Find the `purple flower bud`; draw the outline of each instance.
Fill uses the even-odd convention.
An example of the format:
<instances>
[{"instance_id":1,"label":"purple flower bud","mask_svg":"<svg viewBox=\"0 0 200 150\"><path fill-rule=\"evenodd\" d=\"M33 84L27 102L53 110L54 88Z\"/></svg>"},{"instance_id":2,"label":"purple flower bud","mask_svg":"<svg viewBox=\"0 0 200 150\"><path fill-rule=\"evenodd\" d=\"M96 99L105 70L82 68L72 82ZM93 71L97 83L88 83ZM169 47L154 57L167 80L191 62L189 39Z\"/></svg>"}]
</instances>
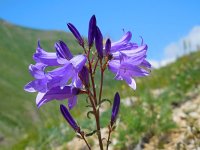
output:
<instances>
[{"instance_id":1,"label":"purple flower bud","mask_svg":"<svg viewBox=\"0 0 200 150\"><path fill-rule=\"evenodd\" d=\"M68 110L65 106L61 104L60 106L60 110L62 114L69 124L76 132L80 132L80 128L76 123L71 115Z\"/></svg>"},{"instance_id":2,"label":"purple flower bud","mask_svg":"<svg viewBox=\"0 0 200 150\"><path fill-rule=\"evenodd\" d=\"M120 103L120 97L118 92L115 94L114 101L112 109L111 122L110 121L111 125L112 127L115 122L119 111Z\"/></svg>"},{"instance_id":3,"label":"purple flower bud","mask_svg":"<svg viewBox=\"0 0 200 150\"><path fill-rule=\"evenodd\" d=\"M79 73L79 76L84 85L87 87L89 86L89 72L87 67L85 66L84 65L82 69Z\"/></svg>"},{"instance_id":4,"label":"purple flower bud","mask_svg":"<svg viewBox=\"0 0 200 150\"><path fill-rule=\"evenodd\" d=\"M106 56L110 54L111 44L111 40L109 39L107 39L105 46L105 52Z\"/></svg>"},{"instance_id":5,"label":"purple flower bud","mask_svg":"<svg viewBox=\"0 0 200 150\"><path fill-rule=\"evenodd\" d=\"M73 58L73 56L70 51L66 44L62 41L58 41L60 42L55 43L55 48L57 52L57 56L61 58L69 60Z\"/></svg>"},{"instance_id":6,"label":"purple flower bud","mask_svg":"<svg viewBox=\"0 0 200 150\"><path fill-rule=\"evenodd\" d=\"M83 48L84 45L84 41L79 32L75 27L73 24L69 23L67 25L69 29L75 37L79 43Z\"/></svg>"},{"instance_id":7,"label":"purple flower bud","mask_svg":"<svg viewBox=\"0 0 200 150\"><path fill-rule=\"evenodd\" d=\"M97 27L96 27L95 42L95 44L99 58L102 59L103 57L103 37L101 32L99 28Z\"/></svg>"},{"instance_id":8,"label":"purple flower bud","mask_svg":"<svg viewBox=\"0 0 200 150\"><path fill-rule=\"evenodd\" d=\"M95 15L93 15L90 20L89 23L88 38L88 44L89 48L91 48L93 43L96 30L96 19Z\"/></svg>"}]
</instances>

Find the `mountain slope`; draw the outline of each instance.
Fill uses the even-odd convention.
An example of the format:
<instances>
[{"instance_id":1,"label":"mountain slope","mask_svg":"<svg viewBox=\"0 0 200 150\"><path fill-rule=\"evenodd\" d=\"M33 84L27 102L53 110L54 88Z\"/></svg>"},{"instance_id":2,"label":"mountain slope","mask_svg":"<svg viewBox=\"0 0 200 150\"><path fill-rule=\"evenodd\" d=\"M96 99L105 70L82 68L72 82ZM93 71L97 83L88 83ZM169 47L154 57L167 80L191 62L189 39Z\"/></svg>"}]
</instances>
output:
<instances>
[{"instance_id":1,"label":"mountain slope","mask_svg":"<svg viewBox=\"0 0 200 150\"><path fill-rule=\"evenodd\" d=\"M35 94L26 93L23 89L24 85L32 79L28 71L28 66L30 63L34 63L32 59L32 55L35 51L37 44L37 40L41 38L41 44L43 48L49 51L54 51L54 43L61 39L67 42L73 53L78 53L80 50L71 34L59 31L45 31L35 30L27 28L16 26L9 23L1 20L0 23L0 88L0 138L2 139L2 143L0 140L0 145L12 145L24 138L29 132L36 138L40 137L39 135L35 136L42 125L46 126L46 123L48 126L48 121L52 121L53 117L55 117L54 120L58 116L59 112L57 108L50 104L46 109L52 109L52 112L45 113L45 108L42 110L38 110L35 105L34 98L35 100ZM40 122L40 121L45 119L47 121ZM35 132L31 131L31 130L35 129ZM40 123L40 125L37 124Z\"/></svg>"},{"instance_id":2,"label":"mountain slope","mask_svg":"<svg viewBox=\"0 0 200 150\"><path fill-rule=\"evenodd\" d=\"M72 139L74 132L69 128L59 112L58 102L54 101L46 105L39 109L36 108L35 101L35 94L28 93L23 90L24 85L32 79L28 71L28 67L30 63L34 63L32 59L32 55L35 51L37 44L37 40L40 39L42 47L48 51L54 51L54 43L59 40L65 40L74 55L82 51L71 34L60 31L46 31L31 29L13 25L0 19L0 99L0 149L23 149L27 148L52 149L61 145L65 142ZM168 130L174 127L170 117L171 108L171 104L175 102L179 102L184 100L188 92L193 91L200 83L199 77L200 75L200 51L198 51L182 57L175 62L157 70L153 70L150 76L146 78L137 79L137 90L133 91L122 81L113 82L114 75L106 71L103 94L103 98L108 98L112 100L115 92L119 91L122 98L136 96L138 101L129 107L122 106L120 112L121 116L122 128L118 128L120 141L119 148L125 149L127 140L125 137L129 136L132 140L130 145L134 145L144 134L150 131L159 134ZM80 116L87 117L83 111L85 104L83 97L79 97L78 106L71 112L77 119L80 124L86 128L92 126L91 120L87 121L87 119L83 120ZM106 126L109 121L110 114L110 110L103 113L102 123ZM161 92L156 96L152 93L159 90ZM125 125L128 130L123 130ZM158 120L156 115L160 115Z\"/></svg>"}]
</instances>

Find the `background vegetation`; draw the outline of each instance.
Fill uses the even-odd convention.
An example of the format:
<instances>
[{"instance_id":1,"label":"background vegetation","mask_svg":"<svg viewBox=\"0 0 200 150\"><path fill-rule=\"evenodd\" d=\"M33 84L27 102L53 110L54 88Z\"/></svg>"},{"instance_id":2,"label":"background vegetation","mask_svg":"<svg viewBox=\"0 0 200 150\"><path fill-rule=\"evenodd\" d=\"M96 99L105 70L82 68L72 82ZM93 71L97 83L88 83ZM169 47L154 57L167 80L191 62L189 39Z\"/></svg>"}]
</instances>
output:
<instances>
[{"instance_id":1,"label":"background vegetation","mask_svg":"<svg viewBox=\"0 0 200 150\"><path fill-rule=\"evenodd\" d=\"M35 104L35 94L26 93L23 89L24 85L32 79L28 71L28 64L34 63L31 59L36 47L37 40L40 39L43 48L49 51L54 51L54 43L61 39L67 43L74 55L82 51L74 39L71 34L59 31L43 31L30 29L13 25L1 20L0 21L0 99L0 149L23 149L27 148L54 149L61 146L74 137L74 133L62 117L59 111L59 102L55 101L48 103L38 110ZM133 147L144 137L151 137L154 135L160 135L167 132L176 127L171 117L172 109L190 97L192 92L199 92L198 88L200 81L198 77L200 77L200 52L198 51L177 59L177 61L162 68L153 70L150 76L146 78L137 79L137 90L133 91L122 81L113 81L113 75L108 72L104 83L104 98L112 99L117 90L123 98L120 113L120 122L117 128L118 134L114 135L119 141L115 148L122 149L129 147ZM90 119L81 119L86 117L86 104L85 97L80 96L77 107L72 110L72 114L76 117L78 122L83 127L90 129L94 129L94 124ZM111 109L106 105L107 110L102 113L102 124L105 128L109 121ZM66 101L62 103L68 103Z\"/></svg>"}]
</instances>

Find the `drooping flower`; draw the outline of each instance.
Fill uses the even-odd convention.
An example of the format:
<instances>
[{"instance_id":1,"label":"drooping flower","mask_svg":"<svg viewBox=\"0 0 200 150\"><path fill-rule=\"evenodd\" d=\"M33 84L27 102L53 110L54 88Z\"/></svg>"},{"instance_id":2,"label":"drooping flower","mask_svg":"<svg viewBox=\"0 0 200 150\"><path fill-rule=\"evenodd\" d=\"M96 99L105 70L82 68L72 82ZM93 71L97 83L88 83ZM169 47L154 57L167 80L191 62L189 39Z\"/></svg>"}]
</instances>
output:
<instances>
[{"instance_id":1,"label":"drooping flower","mask_svg":"<svg viewBox=\"0 0 200 150\"><path fill-rule=\"evenodd\" d=\"M38 108L42 106L44 104L55 99L56 100L63 100L68 99L68 105L69 109L71 109L76 105L77 101L77 95L79 94L80 90L80 89L70 86L65 86L61 88L62 87L57 86L52 88L48 91L44 93L39 92L36 99L36 103Z\"/></svg>"},{"instance_id":2,"label":"drooping flower","mask_svg":"<svg viewBox=\"0 0 200 150\"><path fill-rule=\"evenodd\" d=\"M76 104L77 98L77 93L71 92L75 90L77 87L77 89L82 87L82 83L79 77L79 73L82 69L86 62L86 56L82 55L73 56L70 51L66 44L62 41L60 41L55 44L56 53L51 52L47 52L41 48L40 44L38 41L38 46L36 52L33 56L34 60L36 61L36 65L30 65L29 68L30 74L36 79L26 84L28 85L25 85L24 89L29 92L39 92L36 101L38 107L42 106L42 105L51 100L55 99L59 100L68 99L69 109L73 108ZM53 66L58 67L50 71L45 71L45 67L46 68L50 66ZM63 93L61 92L69 92L67 93ZM69 89L74 89L72 90Z\"/></svg>"},{"instance_id":3,"label":"drooping flower","mask_svg":"<svg viewBox=\"0 0 200 150\"><path fill-rule=\"evenodd\" d=\"M24 90L28 92L38 92L36 91L42 92L46 92L48 90L47 83L50 78L50 76L46 75L44 71L46 66L47 65L40 63L38 63L34 65L29 65L29 71L31 75L36 79L32 81L25 85Z\"/></svg>"},{"instance_id":4,"label":"drooping flower","mask_svg":"<svg viewBox=\"0 0 200 150\"><path fill-rule=\"evenodd\" d=\"M88 44L89 48L91 48L93 44L94 39L96 30L96 19L95 15L93 15L90 20L89 22L88 37Z\"/></svg>"},{"instance_id":5,"label":"drooping flower","mask_svg":"<svg viewBox=\"0 0 200 150\"><path fill-rule=\"evenodd\" d=\"M132 34L129 30L119 41L111 43L111 52L119 51L123 49L123 50L126 49L130 49L130 47L135 45L135 43L131 43L130 41L132 37Z\"/></svg>"},{"instance_id":6,"label":"drooping flower","mask_svg":"<svg viewBox=\"0 0 200 150\"><path fill-rule=\"evenodd\" d=\"M140 77L149 75L149 69L151 69L151 65L150 64L146 59L147 45L144 44L139 46L138 44L130 42L132 34L130 33L132 32L127 32L122 38L122 39L118 41L111 44L111 48L109 54L110 56L111 54L112 58L108 63L108 68L112 73L116 74L115 79L118 80L124 80L131 88L135 90L136 88L136 84L134 78L135 77Z\"/></svg>"},{"instance_id":7,"label":"drooping flower","mask_svg":"<svg viewBox=\"0 0 200 150\"><path fill-rule=\"evenodd\" d=\"M80 128L75 121L71 115L68 110L65 106L61 104L60 106L60 110L63 116L67 121L72 128L77 132L80 132Z\"/></svg>"},{"instance_id":8,"label":"drooping flower","mask_svg":"<svg viewBox=\"0 0 200 150\"><path fill-rule=\"evenodd\" d=\"M85 65L86 61L86 57L83 55L78 55L69 60L61 58L57 58L59 59L58 62L63 64L62 65L62 66L53 70L48 72L49 74L52 78L50 82L51 82L51 85L56 86L61 86L61 87L66 85L71 78L72 80L72 85L76 87L81 87L82 84L79 82L81 82L79 77L78 76L79 73L84 65Z\"/></svg>"},{"instance_id":9,"label":"drooping flower","mask_svg":"<svg viewBox=\"0 0 200 150\"><path fill-rule=\"evenodd\" d=\"M110 123L112 127L115 122L116 121L119 110L120 104L120 97L118 92L115 94L114 101L112 109L111 121L110 122Z\"/></svg>"},{"instance_id":10,"label":"drooping flower","mask_svg":"<svg viewBox=\"0 0 200 150\"><path fill-rule=\"evenodd\" d=\"M36 63L42 63L48 66L58 66L59 64L57 61L57 57L56 53L51 52L47 52L41 47L40 42L41 41L38 41L38 45L36 51L37 52L33 55L33 59L34 59Z\"/></svg>"},{"instance_id":11,"label":"drooping flower","mask_svg":"<svg viewBox=\"0 0 200 150\"><path fill-rule=\"evenodd\" d=\"M81 46L84 47L84 41L79 32L75 27L73 24L69 23L67 25L69 29L75 37Z\"/></svg>"}]
</instances>

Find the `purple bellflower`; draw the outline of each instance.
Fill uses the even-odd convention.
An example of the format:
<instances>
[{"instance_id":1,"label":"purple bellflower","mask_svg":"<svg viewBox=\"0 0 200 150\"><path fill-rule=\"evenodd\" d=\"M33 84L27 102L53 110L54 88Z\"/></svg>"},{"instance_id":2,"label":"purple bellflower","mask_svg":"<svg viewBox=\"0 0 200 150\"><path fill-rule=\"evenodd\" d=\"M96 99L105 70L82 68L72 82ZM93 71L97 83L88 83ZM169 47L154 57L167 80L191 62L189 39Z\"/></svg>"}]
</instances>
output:
<instances>
[{"instance_id":1,"label":"purple bellflower","mask_svg":"<svg viewBox=\"0 0 200 150\"><path fill-rule=\"evenodd\" d=\"M85 64L87 59L86 58L84 55L80 55L69 57L65 50L58 46L59 44L60 43L56 43L55 46L57 53L57 61L60 65L60 67L55 69L51 71L49 71L49 75L52 77L51 84L51 85L56 86L61 86L61 87L66 85L71 78L72 80L71 86L79 87L80 88L82 86L81 81L78 75L82 68Z\"/></svg>"},{"instance_id":2,"label":"purple bellflower","mask_svg":"<svg viewBox=\"0 0 200 150\"><path fill-rule=\"evenodd\" d=\"M150 64L146 59L147 45L144 44L139 46L138 44L130 42L132 36L131 32L127 32L122 38L122 39L117 42L111 43L110 56L111 54L112 58L108 63L108 68L112 73L116 74L115 79L118 80L125 80L128 85L133 89L135 90L136 89L136 85L135 81L133 77L141 77L149 75L149 71L147 70L151 69L151 65Z\"/></svg>"},{"instance_id":3,"label":"purple bellflower","mask_svg":"<svg viewBox=\"0 0 200 150\"><path fill-rule=\"evenodd\" d=\"M43 49L38 41L37 49L33 56L35 64L29 66L29 71L34 80L25 85L24 89L29 92L38 92L36 99L36 104L38 108L47 103L54 100L62 101L64 100L68 100L68 108L64 105L60 105L60 111L69 124L75 131L79 133L81 137L85 142L89 150L91 148L85 137L91 136L98 131L98 137L100 149L103 149L104 143L102 142L100 117L99 111L100 107L104 100L101 100L103 91L103 82L105 70L108 68L115 76L115 80L124 80L132 89L136 89L135 77L141 77L149 75L151 64L146 59L148 46L143 41L139 44L131 42L132 34L130 31L126 32L119 41L113 42L108 38L104 46L103 43L103 36L97 24L95 14L90 19L89 24L87 45L84 41L79 32L73 24L68 23L67 26L83 49L83 54L81 54L74 56L66 44L62 41L56 42L54 46L56 52L48 52ZM93 111L89 111L87 115L92 112L95 117L96 128L93 132L86 134L79 127L71 115L69 111L71 109L77 104L77 96L84 93L89 99L87 102L89 107L92 107ZM112 112L110 120L108 137L107 142L107 150L110 143L110 137L111 133L114 129L120 107L120 96L118 92L114 95L114 100L112 108ZM96 85L100 82L96 82L97 76L96 72L100 72L101 80L97 89ZM96 49L96 52L92 51L95 46Z\"/></svg>"},{"instance_id":4,"label":"purple bellflower","mask_svg":"<svg viewBox=\"0 0 200 150\"><path fill-rule=\"evenodd\" d=\"M112 109L111 122L110 120L111 128L115 122L116 121L119 110L120 104L120 97L118 92L115 94L114 101Z\"/></svg>"},{"instance_id":5,"label":"purple bellflower","mask_svg":"<svg viewBox=\"0 0 200 150\"><path fill-rule=\"evenodd\" d=\"M71 109L76 105L77 101L77 95L79 94L80 90L80 89L70 86L66 86L61 88L61 87L58 86L58 87L51 88L50 90L45 93L43 93L39 92L37 96L36 101L37 107L41 107L44 104L55 99L57 100L61 100L68 99L68 105L69 109Z\"/></svg>"},{"instance_id":6,"label":"purple bellflower","mask_svg":"<svg viewBox=\"0 0 200 150\"><path fill-rule=\"evenodd\" d=\"M80 128L75 121L71 115L68 110L65 106L61 104L60 106L60 110L63 116L67 121L72 128L77 132L80 132Z\"/></svg>"},{"instance_id":7,"label":"purple bellflower","mask_svg":"<svg viewBox=\"0 0 200 150\"><path fill-rule=\"evenodd\" d=\"M33 56L33 58L36 62L36 64L34 65L30 65L29 68L30 74L36 79L26 84L28 85L25 85L24 89L29 92L39 92L36 101L37 106L39 107L48 102L54 99L61 100L68 99L68 105L70 109L74 107L77 103L77 99L78 89L82 87L82 83L79 77L79 73L82 69L86 62L86 57L83 55L78 55L73 57L73 56L70 51L66 44L62 41L60 41L55 44L56 53L51 52L47 52L41 48L40 44L38 41L38 46L36 50L36 52ZM58 67L58 68L45 72L45 68L49 67L47 66L53 66Z\"/></svg>"},{"instance_id":8,"label":"purple bellflower","mask_svg":"<svg viewBox=\"0 0 200 150\"><path fill-rule=\"evenodd\" d=\"M58 66L59 64L57 61L57 57L56 53L51 52L47 52L41 47L40 42L41 41L38 41L38 45L36 51L37 52L33 55L33 59L34 59L36 63L42 63L48 66Z\"/></svg>"},{"instance_id":9,"label":"purple bellflower","mask_svg":"<svg viewBox=\"0 0 200 150\"><path fill-rule=\"evenodd\" d=\"M42 63L37 63L34 65L29 65L29 71L31 75L36 79L32 81L25 85L24 90L28 92L38 92L36 91L42 92L46 92L48 90L47 85L48 80L51 78L51 77L46 74L45 74L44 70L45 70L46 65Z\"/></svg>"}]
</instances>

